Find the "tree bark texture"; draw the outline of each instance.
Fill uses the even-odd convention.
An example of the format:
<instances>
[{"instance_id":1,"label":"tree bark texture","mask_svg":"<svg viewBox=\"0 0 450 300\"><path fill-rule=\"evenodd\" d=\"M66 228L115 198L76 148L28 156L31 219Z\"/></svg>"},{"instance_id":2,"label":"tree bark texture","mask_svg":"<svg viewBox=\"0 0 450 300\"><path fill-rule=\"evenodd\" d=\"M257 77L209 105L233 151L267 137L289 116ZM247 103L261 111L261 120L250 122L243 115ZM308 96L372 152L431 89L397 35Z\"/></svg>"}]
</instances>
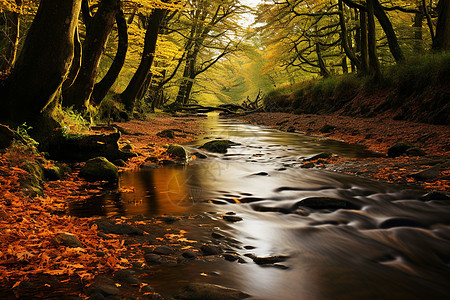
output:
<instances>
[{"instance_id":1,"label":"tree bark texture","mask_svg":"<svg viewBox=\"0 0 450 300\"><path fill-rule=\"evenodd\" d=\"M368 74L369 68L369 64L368 43L368 38L367 17L367 12L361 10L360 15L360 36L361 58L361 73L365 75L366 74Z\"/></svg>"},{"instance_id":2,"label":"tree bark texture","mask_svg":"<svg viewBox=\"0 0 450 300\"><path fill-rule=\"evenodd\" d=\"M127 87L120 96L122 102L127 110L132 111L134 107L137 96L148 76L154 59L156 46L160 25L165 15L167 10L163 9L154 9L150 16L150 20L147 27L145 36L144 47L141 60L138 68L129 83Z\"/></svg>"},{"instance_id":3,"label":"tree bark texture","mask_svg":"<svg viewBox=\"0 0 450 300\"><path fill-rule=\"evenodd\" d=\"M341 31L341 44L347 56L351 61L357 68L358 69L360 69L360 62L351 48L350 49L348 38L348 34L345 19L344 11L344 7L342 1L343 0L338 0L338 7L340 12L339 16L339 20Z\"/></svg>"},{"instance_id":4,"label":"tree bark texture","mask_svg":"<svg viewBox=\"0 0 450 300\"><path fill-rule=\"evenodd\" d=\"M76 28L74 38L74 55L70 69L66 79L63 84L62 89L63 92L69 88L70 87L71 87L75 80L81 67L82 46L79 37L79 31L77 26Z\"/></svg>"},{"instance_id":5,"label":"tree bark texture","mask_svg":"<svg viewBox=\"0 0 450 300\"><path fill-rule=\"evenodd\" d=\"M88 107L91 94L93 90L98 71L98 67L103 53L105 49L108 38L112 30L115 20L115 15L119 10L121 5L120 0L102 0L97 11L93 17L88 23L86 35L83 45L81 67L77 77L71 87L66 90L63 94L63 105L67 107L73 106L76 110L83 111Z\"/></svg>"},{"instance_id":6,"label":"tree bark texture","mask_svg":"<svg viewBox=\"0 0 450 300\"><path fill-rule=\"evenodd\" d=\"M450 51L450 0L440 0L438 4L438 18L436 26L436 32L432 47L434 50L443 51Z\"/></svg>"},{"instance_id":7,"label":"tree bark texture","mask_svg":"<svg viewBox=\"0 0 450 300\"><path fill-rule=\"evenodd\" d=\"M419 53L419 54L424 52L423 43L423 35L422 31L424 15L420 13L416 13L414 17L413 30L414 28L414 43L413 47L415 53Z\"/></svg>"},{"instance_id":8,"label":"tree bark texture","mask_svg":"<svg viewBox=\"0 0 450 300\"><path fill-rule=\"evenodd\" d=\"M104 98L116 80L124 64L127 51L128 47L128 36L127 23L122 9L117 12L115 17L117 26L118 34L118 43L116 55L108 71L101 81L94 85L93 92L91 96L91 101L98 105Z\"/></svg>"},{"instance_id":9,"label":"tree bark texture","mask_svg":"<svg viewBox=\"0 0 450 300\"><path fill-rule=\"evenodd\" d=\"M320 75L326 78L330 77L330 73L326 67L326 65L322 57L319 43L316 43L316 52L318 60L318 63L320 71Z\"/></svg>"},{"instance_id":10,"label":"tree bark texture","mask_svg":"<svg viewBox=\"0 0 450 300\"><path fill-rule=\"evenodd\" d=\"M17 49L19 38L19 32L20 22L19 13L15 12L7 11L3 13L5 27L0 33L0 41L4 49L3 54L0 58L0 72L9 73L11 69L14 64L16 57ZM22 0L16 0L16 5L20 7L22 4Z\"/></svg>"},{"instance_id":11,"label":"tree bark texture","mask_svg":"<svg viewBox=\"0 0 450 300\"><path fill-rule=\"evenodd\" d=\"M14 127L25 122L29 125L34 126L42 125L36 121L41 120L44 113L52 113L46 109L53 101L66 77L72 61L74 49L74 36L81 4L81 0L41 0L37 13L29 30L21 52L2 91L2 101L4 106L0 112L2 120Z\"/></svg>"},{"instance_id":12,"label":"tree bark texture","mask_svg":"<svg viewBox=\"0 0 450 300\"><path fill-rule=\"evenodd\" d=\"M374 2L373 3L374 13L378 20L386 35L388 42L389 48L396 62L400 62L404 60L404 56L398 42L397 36L389 19L386 13L381 5L378 0L370 0Z\"/></svg>"},{"instance_id":13,"label":"tree bark texture","mask_svg":"<svg viewBox=\"0 0 450 300\"><path fill-rule=\"evenodd\" d=\"M379 80L381 77L381 73L379 61L377 56L376 45L376 35L374 15L374 7L376 0L367 0L367 7L368 39L368 43L369 65L369 73L373 76L375 80Z\"/></svg>"}]
</instances>

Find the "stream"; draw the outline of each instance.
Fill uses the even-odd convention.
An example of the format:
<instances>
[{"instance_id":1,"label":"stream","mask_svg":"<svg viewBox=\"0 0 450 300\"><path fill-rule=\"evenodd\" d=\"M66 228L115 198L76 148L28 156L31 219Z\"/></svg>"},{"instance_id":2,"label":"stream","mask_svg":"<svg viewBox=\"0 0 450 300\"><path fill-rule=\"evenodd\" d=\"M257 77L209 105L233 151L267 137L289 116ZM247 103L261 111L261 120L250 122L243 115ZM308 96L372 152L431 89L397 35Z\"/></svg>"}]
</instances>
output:
<instances>
[{"instance_id":1,"label":"stream","mask_svg":"<svg viewBox=\"0 0 450 300\"><path fill-rule=\"evenodd\" d=\"M133 192L111 194L104 200L106 204L98 208L98 214L114 214L155 216L163 214L172 215L204 215L205 221L219 224L214 229L221 234L222 238L214 238L199 225L186 229L193 236L205 242L217 244L227 250L239 255L241 261L228 262L222 259L196 260L189 263L155 267L147 279L163 297L173 297L177 292L181 282L194 281L213 283L240 290L251 295L255 299L448 299L450 292L450 204L442 200L419 200L425 192L398 186L385 184L362 178L345 175L319 168L307 169L300 168L302 159L326 151L349 159L376 155L359 146L247 124L210 115L205 121L206 137L186 146L192 152L196 152L199 145L216 138L227 139L240 144L229 148L226 154L203 152L208 158L196 158L189 165L140 170L122 173L119 184L121 188L134 188ZM255 257L279 256L284 258L273 264L257 264L251 259ZM241 217L239 222L227 222L221 219L223 215Z\"/></svg>"}]
</instances>

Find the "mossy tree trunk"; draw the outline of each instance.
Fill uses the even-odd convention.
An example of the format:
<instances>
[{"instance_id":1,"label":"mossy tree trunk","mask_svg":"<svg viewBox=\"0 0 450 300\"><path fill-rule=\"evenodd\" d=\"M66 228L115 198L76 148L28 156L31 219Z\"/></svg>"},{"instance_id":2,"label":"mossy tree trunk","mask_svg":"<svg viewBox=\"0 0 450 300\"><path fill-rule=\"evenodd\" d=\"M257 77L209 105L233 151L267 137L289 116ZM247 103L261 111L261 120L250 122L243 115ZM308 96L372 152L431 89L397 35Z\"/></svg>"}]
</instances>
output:
<instances>
[{"instance_id":1,"label":"mossy tree trunk","mask_svg":"<svg viewBox=\"0 0 450 300\"><path fill-rule=\"evenodd\" d=\"M95 82L98 72L98 67L108 39L113 27L115 21L115 17L120 8L121 4L120 0L102 0L95 15L90 19L85 16L87 23L86 37L83 44L81 68L72 86L63 92L63 105L67 107L71 106L80 111L84 111L89 104L89 100L94 87Z\"/></svg>"},{"instance_id":2,"label":"mossy tree trunk","mask_svg":"<svg viewBox=\"0 0 450 300\"><path fill-rule=\"evenodd\" d=\"M55 105L54 101L70 68L74 53L74 37L81 5L81 0L41 0L38 10L24 42L23 49L19 55L10 75L1 91L2 97L2 107L0 114L1 121L15 127L25 122L34 127L32 134L44 137L53 123L51 118Z\"/></svg>"},{"instance_id":3,"label":"mossy tree trunk","mask_svg":"<svg viewBox=\"0 0 450 300\"><path fill-rule=\"evenodd\" d=\"M135 102L138 95L146 81L150 73L150 70L154 59L157 40L161 23L167 11L164 9L154 9L151 14L146 31L143 51L141 60L138 68L129 83L127 87L120 96L121 100L128 111L132 111L134 108Z\"/></svg>"}]
</instances>

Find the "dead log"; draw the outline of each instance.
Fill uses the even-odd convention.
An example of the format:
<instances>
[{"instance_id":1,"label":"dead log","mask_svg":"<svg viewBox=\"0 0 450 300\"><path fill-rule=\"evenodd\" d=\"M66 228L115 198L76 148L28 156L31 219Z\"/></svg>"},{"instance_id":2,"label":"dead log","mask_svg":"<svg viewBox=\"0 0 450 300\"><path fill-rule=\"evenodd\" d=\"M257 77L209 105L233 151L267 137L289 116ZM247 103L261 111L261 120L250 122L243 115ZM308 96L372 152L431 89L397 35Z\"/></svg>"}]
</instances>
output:
<instances>
[{"instance_id":1,"label":"dead log","mask_svg":"<svg viewBox=\"0 0 450 300\"><path fill-rule=\"evenodd\" d=\"M106 157L110 162L119 159L126 159L137 156L135 153L122 151L119 148L118 141L120 137L120 132L115 133L98 135L63 135L56 137L51 141L47 151L52 159L63 161L85 161L89 159L101 156Z\"/></svg>"}]
</instances>

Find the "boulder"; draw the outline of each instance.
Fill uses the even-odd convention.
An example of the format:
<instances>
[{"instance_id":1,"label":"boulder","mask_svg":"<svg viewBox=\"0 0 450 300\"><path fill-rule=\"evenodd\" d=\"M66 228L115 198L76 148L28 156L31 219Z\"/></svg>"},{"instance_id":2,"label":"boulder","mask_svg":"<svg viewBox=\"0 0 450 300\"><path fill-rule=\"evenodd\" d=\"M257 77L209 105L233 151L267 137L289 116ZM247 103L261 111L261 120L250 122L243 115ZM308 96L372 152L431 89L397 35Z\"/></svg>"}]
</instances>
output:
<instances>
[{"instance_id":1,"label":"boulder","mask_svg":"<svg viewBox=\"0 0 450 300\"><path fill-rule=\"evenodd\" d=\"M45 179L48 181L50 181L59 180L63 178L65 174L71 172L70 168L69 167L61 166L50 166L52 167L44 168L43 170Z\"/></svg>"},{"instance_id":2,"label":"boulder","mask_svg":"<svg viewBox=\"0 0 450 300\"><path fill-rule=\"evenodd\" d=\"M415 180L422 181L432 181L436 179L440 176L441 172L441 165L436 165L434 166L429 168L415 173L410 174L410 177L414 178Z\"/></svg>"},{"instance_id":3,"label":"boulder","mask_svg":"<svg viewBox=\"0 0 450 300\"><path fill-rule=\"evenodd\" d=\"M189 250L184 252L183 251L182 256L185 258L189 259L193 259L197 258L197 253L193 251Z\"/></svg>"},{"instance_id":4,"label":"boulder","mask_svg":"<svg viewBox=\"0 0 450 300\"><path fill-rule=\"evenodd\" d=\"M326 124L319 130L322 133L329 133L335 130L337 127L332 125Z\"/></svg>"},{"instance_id":5,"label":"boulder","mask_svg":"<svg viewBox=\"0 0 450 300\"><path fill-rule=\"evenodd\" d=\"M421 148L417 147L412 147L414 148L410 148L406 150L406 155L411 156L425 156L426 154Z\"/></svg>"},{"instance_id":6,"label":"boulder","mask_svg":"<svg viewBox=\"0 0 450 300\"><path fill-rule=\"evenodd\" d=\"M327 197L312 197L304 199L297 203L297 206L310 208L313 209L334 209L349 208L349 204L347 201L335 198Z\"/></svg>"},{"instance_id":7,"label":"boulder","mask_svg":"<svg viewBox=\"0 0 450 300\"><path fill-rule=\"evenodd\" d=\"M293 126L289 126L286 131L292 133L294 133L296 130L297 129Z\"/></svg>"},{"instance_id":8,"label":"boulder","mask_svg":"<svg viewBox=\"0 0 450 300\"><path fill-rule=\"evenodd\" d=\"M114 275L115 280L121 283L123 283L133 285L140 285L141 281L140 280L136 278L135 273L134 271L127 269L123 269L116 271Z\"/></svg>"},{"instance_id":9,"label":"boulder","mask_svg":"<svg viewBox=\"0 0 450 300\"><path fill-rule=\"evenodd\" d=\"M170 144L166 151L171 157L173 157L181 159L186 160L189 155L189 152L183 147L179 145L176 145L172 144L171 146Z\"/></svg>"},{"instance_id":10,"label":"boulder","mask_svg":"<svg viewBox=\"0 0 450 300\"><path fill-rule=\"evenodd\" d=\"M415 220L404 218L390 218L380 223L379 228L386 229L397 227L424 227L424 225Z\"/></svg>"},{"instance_id":11,"label":"boulder","mask_svg":"<svg viewBox=\"0 0 450 300\"><path fill-rule=\"evenodd\" d=\"M423 201L440 200L450 200L450 194L440 191L432 191L420 197L419 199Z\"/></svg>"},{"instance_id":12,"label":"boulder","mask_svg":"<svg viewBox=\"0 0 450 300\"><path fill-rule=\"evenodd\" d=\"M185 288L182 293L176 296L177 299L194 300L230 300L245 299L251 296L241 291L225 287L218 285L203 283L189 283Z\"/></svg>"},{"instance_id":13,"label":"boulder","mask_svg":"<svg viewBox=\"0 0 450 300\"><path fill-rule=\"evenodd\" d=\"M317 154L304 159L302 160L306 162L308 161L312 161L320 159L326 159L331 158L332 154L333 153L327 152L324 152Z\"/></svg>"},{"instance_id":14,"label":"boulder","mask_svg":"<svg viewBox=\"0 0 450 300\"><path fill-rule=\"evenodd\" d=\"M117 181L119 176L118 173L118 168L104 157L97 157L87 161L80 171L80 176L84 178L89 181L108 181L113 182Z\"/></svg>"},{"instance_id":15,"label":"boulder","mask_svg":"<svg viewBox=\"0 0 450 300\"><path fill-rule=\"evenodd\" d=\"M148 253L144 255L144 258L147 264L150 265L156 265L164 263L160 255L155 254L151 253Z\"/></svg>"},{"instance_id":16,"label":"boulder","mask_svg":"<svg viewBox=\"0 0 450 300\"><path fill-rule=\"evenodd\" d=\"M157 133L156 135L160 137L170 138L171 139L175 138L175 135L174 130L168 129L164 130L163 130Z\"/></svg>"},{"instance_id":17,"label":"boulder","mask_svg":"<svg viewBox=\"0 0 450 300\"><path fill-rule=\"evenodd\" d=\"M214 140L206 143L199 148L201 148L211 152L220 153L226 153L228 148L231 146L235 145L239 145L238 144L228 140Z\"/></svg>"},{"instance_id":18,"label":"boulder","mask_svg":"<svg viewBox=\"0 0 450 300\"><path fill-rule=\"evenodd\" d=\"M411 144L406 142L400 142L395 144L388 149L388 156L393 158L396 157L400 156L406 153L408 149L414 148L415 147Z\"/></svg>"},{"instance_id":19,"label":"boulder","mask_svg":"<svg viewBox=\"0 0 450 300\"><path fill-rule=\"evenodd\" d=\"M175 252L173 251L175 250L167 246L164 245L156 247L153 251L154 254L163 255L169 255Z\"/></svg>"},{"instance_id":20,"label":"boulder","mask_svg":"<svg viewBox=\"0 0 450 300\"><path fill-rule=\"evenodd\" d=\"M286 261L289 257L290 256L282 255L273 255L275 256L259 257L255 257L257 256L252 257L252 258L255 263L260 265L273 264L280 262Z\"/></svg>"},{"instance_id":21,"label":"boulder","mask_svg":"<svg viewBox=\"0 0 450 300\"><path fill-rule=\"evenodd\" d=\"M230 222L235 222L242 221L243 219L242 217L231 215L224 215L222 216L223 220Z\"/></svg>"},{"instance_id":22,"label":"boulder","mask_svg":"<svg viewBox=\"0 0 450 300\"><path fill-rule=\"evenodd\" d=\"M200 249L202 252L204 256L214 255L218 255L222 253L223 252L221 248L219 246L208 244L203 244Z\"/></svg>"},{"instance_id":23,"label":"boulder","mask_svg":"<svg viewBox=\"0 0 450 300\"><path fill-rule=\"evenodd\" d=\"M137 228L125 223L119 224L114 223L109 220L104 219L100 219L95 221L95 224L97 224L99 230L100 230L105 233L110 234L110 233L114 234L127 235L142 235L144 234L143 230Z\"/></svg>"},{"instance_id":24,"label":"boulder","mask_svg":"<svg viewBox=\"0 0 450 300\"><path fill-rule=\"evenodd\" d=\"M70 233L63 232L61 233L56 234L54 238L55 242L59 244L70 248L74 248L83 247L82 243L80 242L76 236Z\"/></svg>"}]
</instances>

